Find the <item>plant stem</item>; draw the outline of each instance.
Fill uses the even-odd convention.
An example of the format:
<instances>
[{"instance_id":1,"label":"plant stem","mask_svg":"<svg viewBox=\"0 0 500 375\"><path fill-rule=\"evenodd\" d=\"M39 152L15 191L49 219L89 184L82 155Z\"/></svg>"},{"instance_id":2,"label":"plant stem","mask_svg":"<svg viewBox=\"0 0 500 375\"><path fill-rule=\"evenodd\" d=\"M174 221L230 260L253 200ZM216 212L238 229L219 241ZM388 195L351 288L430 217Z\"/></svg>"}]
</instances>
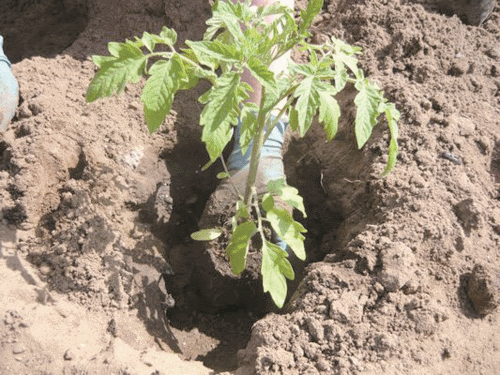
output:
<instances>
[{"instance_id":1,"label":"plant stem","mask_svg":"<svg viewBox=\"0 0 500 375\"><path fill-rule=\"evenodd\" d=\"M265 136L266 112L263 111L265 94L265 87L263 87L259 111L257 120L258 124L256 132L254 136L253 142L252 151L250 162L250 168L247 180L244 199L244 203L248 206L250 206L252 195L252 189L255 185L256 178L260 159L260 155L264 140Z\"/></svg>"},{"instance_id":2,"label":"plant stem","mask_svg":"<svg viewBox=\"0 0 500 375\"><path fill-rule=\"evenodd\" d=\"M229 171L222 155L220 155L219 158L221 160L224 170L231 185L235 190L239 197L241 197L241 193L237 187L234 183L232 179L232 177Z\"/></svg>"}]
</instances>

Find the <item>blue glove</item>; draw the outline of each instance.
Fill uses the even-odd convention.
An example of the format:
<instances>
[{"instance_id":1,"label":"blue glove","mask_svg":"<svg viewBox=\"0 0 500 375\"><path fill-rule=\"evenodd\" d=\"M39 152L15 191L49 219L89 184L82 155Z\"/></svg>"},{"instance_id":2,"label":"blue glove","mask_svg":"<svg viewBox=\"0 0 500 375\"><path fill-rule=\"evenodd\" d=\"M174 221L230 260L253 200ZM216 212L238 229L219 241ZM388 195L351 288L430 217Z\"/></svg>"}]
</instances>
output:
<instances>
[{"instance_id":1,"label":"blue glove","mask_svg":"<svg viewBox=\"0 0 500 375\"><path fill-rule=\"evenodd\" d=\"M263 171L266 185L269 180L286 179L283 166L282 149L285 134L288 124L288 119L284 116L276 125L268 138L264 144L261 153L261 162L265 159L273 159L276 161L268 164ZM241 121L237 127L235 133L235 140L233 150L228 159L228 167L229 171L238 171L249 165L252 151L253 141L250 142L247 152L243 155L241 149L240 143ZM271 113L270 120L271 124L275 120L276 116Z\"/></svg>"},{"instance_id":2,"label":"blue glove","mask_svg":"<svg viewBox=\"0 0 500 375\"><path fill-rule=\"evenodd\" d=\"M0 34L0 131L4 131L14 116L19 97L19 88L18 83L11 70L11 64L3 50L3 38Z\"/></svg>"},{"instance_id":3,"label":"blue glove","mask_svg":"<svg viewBox=\"0 0 500 375\"><path fill-rule=\"evenodd\" d=\"M269 180L286 179L283 162L282 151L285 133L289 122L286 117L282 117L273 129L267 140L265 142L262 149L259 163L258 176L257 180L266 187ZM241 120L236 129L235 134L234 148L228 159L228 169L232 176L234 172L236 172L248 167L250 162L253 142L252 140L247 151L243 156L240 145ZM291 254L285 241L273 233L273 242L284 250ZM271 113L270 123L275 121L276 116Z\"/></svg>"}]
</instances>

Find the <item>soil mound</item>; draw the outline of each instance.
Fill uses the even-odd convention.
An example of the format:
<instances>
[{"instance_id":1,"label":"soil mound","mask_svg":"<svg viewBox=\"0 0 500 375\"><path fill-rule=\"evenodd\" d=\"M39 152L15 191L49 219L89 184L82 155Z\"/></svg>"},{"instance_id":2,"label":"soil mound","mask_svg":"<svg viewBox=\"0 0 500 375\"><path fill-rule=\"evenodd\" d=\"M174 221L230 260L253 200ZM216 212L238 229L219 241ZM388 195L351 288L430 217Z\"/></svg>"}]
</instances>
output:
<instances>
[{"instance_id":1,"label":"soil mound","mask_svg":"<svg viewBox=\"0 0 500 375\"><path fill-rule=\"evenodd\" d=\"M144 125L139 87L129 86L121 96L87 105L84 94L95 70L90 56L106 53L106 42L125 40L146 31L158 33L163 25L176 28L182 39L200 39L210 12L209 1L115 0L10 0L0 3L0 32L20 85L21 104L8 131L0 135L0 293L0 373L45 374L190 374L231 371L236 374L442 374L498 374L499 363L500 241L500 8L490 1L491 15L481 23L451 13L435 0L329 0L314 23L312 37L317 44L332 35L364 49L360 61L368 77L379 84L401 112L398 165L386 179L378 178L384 167L388 136L382 123L367 146L357 151L352 138L352 108L349 95L341 99L344 116L338 136L327 144L317 128L304 139L293 139L284 160L289 183L299 188L309 214L307 249L310 263L284 311L260 317L238 306L215 307L203 297L197 277L190 233L195 230L208 198L217 185L217 166L201 173L207 158L199 137L197 96L204 90L186 92L174 105L174 111L158 132L151 136Z\"/></svg>"}]
</instances>

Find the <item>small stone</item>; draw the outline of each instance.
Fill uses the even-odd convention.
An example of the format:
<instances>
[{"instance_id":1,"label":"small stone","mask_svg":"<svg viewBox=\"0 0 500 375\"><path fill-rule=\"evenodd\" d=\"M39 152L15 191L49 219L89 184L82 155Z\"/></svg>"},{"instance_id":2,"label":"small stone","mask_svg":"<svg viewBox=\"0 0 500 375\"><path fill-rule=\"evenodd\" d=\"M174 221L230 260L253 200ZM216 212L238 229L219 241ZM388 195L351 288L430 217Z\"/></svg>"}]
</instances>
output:
<instances>
[{"instance_id":1,"label":"small stone","mask_svg":"<svg viewBox=\"0 0 500 375\"><path fill-rule=\"evenodd\" d=\"M320 371L324 371L325 372L330 371L330 366L328 362L324 359L320 359L316 364L316 368Z\"/></svg>"},{"instance_id":2,"label":"small stone","mask_svg":"<svg viewBox=\"0 0 500 375\"><path fill-rule=\"evenodd\" d=\"M12 349L13 354L20 354L26 351L23 345L18 343L14 345L13 350Z\"/></svg>"},{"instance_id":3,"label":"small stone","mask_svg":"<svg viewBox=\"0 0 500 375\"><path fill-rule=\"evenodd\" d=\"M380 295L384 293L385 289L384 289L383 285L382 285L378 282L376 282L373 286L373 287L376 292L376 293Z\"/></svg>"},{"instance_id":4,"label":"small stone","mask_svg":"<svg viewBox=\"0 0 500 375\"><path fill-rule=\"evenodd\" d=\"M465 248L465 240L463 236L461 235L460 235L455 238L455 242L454 244L455 248L458 252L462 252Z\"/></svg>"},{"instance_id":5,"label":"small stone","mask_svg":"<svg viewBox=\"0 0 500 375\"><path fill-rule=\"evenodd\" d=\"M416 268L416 261L415 256L409 247L401 243L394 243L385 248L381 252L382 268L379 274L378 280L384 287L387 292L395 292L401 289L406 284L411 281L415 274Z\"/></svg>"},{"instance_id":6,"label":"small stone","mask_svg":"<svg viewBox=\"0 0 500 375\"><path fill-rule=\"evenodd\" d=\"M33 114L31 110L26 105L22 105L19 109L19 117L22 118L28 118L33 116Z\"/></svg>"},{"instance_id":7,"label":"small stone","mask_svg":"<svg viewBox=\"0 0 500 375\"><path fill-rule=\"evenodd\" d=\"M50 274L52 269L51 268L49 264L45 262L44 262L40 265L39 269L40 273L45 276L49 275Z\"/></svg>"},{"instance_id":8,"label":"small stone","mask_svg":"<svg viewBox=\"0 0 500 375\"><path fill-rule=\"evenodd\" d=\"M441 356L443 360L451 358L451 349L449 348L444 348L442 352Z\"/></svg>"},{"instance_id":9,"label":"small stone","mask_svg":"<svg viewBox=\"0 0 500 375\"><path fill-rule=\"evenodd\" d=\"M474 134L476 130L476 126L474 122L472 120L456 115L452 115L449 120L450 124L450 126L457 129L460 135L465 136L470 136Z\"/></svg>"},{"instance_id":10,"label":"small stone","mask_svg":"<svg viewBox=\"0 0 500 375\"><path fill-rule=\"evenodd\" d=\"M362 320L364 304L366 301L366 296L361 296L359 291L347 291L342 293L341 297L337 300L332 301L330 304L329 313L329 317L334 320L341 323L346 324L354 324L358 323Z\"/></svg>"},{"instance_id":11,"label":"small stone","mask_svg":"<svg viewBox=\"0 0 500 375\"><path fill-rule=\"evenodd\" d=\"M306 321L307 327L313 341L318 342L323 340L324 338L324 331L323 327L319 321L313 318L308 318Z\"/></svg>"},{"instance_id":12,"label":"small stone","mask_svg":"<svg viewBox=\"0 0 500 375\"><path fill-rule=\"evenodd\" d=\"M36 103L30 103L28 106L29 110L33 113L32 114L36 116L37 115L43 112L43 110L42 106L38 103L34 102Z\"/></svg>"},{"instance_id":13,"label":"small stone","mask_svg":"<svg viewBox=\"0 0 500 375\"><path fill-rule=\"evenodd\" d=\"M499 60L500 58L500 48L492 48L487 51L486 50L486 55L491 58L495 60Z\"/></svg>"},{"instance_id":14,"label":"small stone","mask_svg":"<svg viewBox=\"0 0 500 375\"><path fill-rule=\"evenodd\" d=\"M500 271L490 266L476 264L473 269L467 287L467 293L475 309L478 314L484 316L494 311L500 303Z\"/></svg>"},{"instance_id":15,"label":"small stone","mask_svg":"<svg viewBox=\"0 0 500 375\"><path fill-rule=\"evenodd\" d=\"M417 333L421 333L427 336L429 336L436 332L437 327L437 323L434 317L432 312L425 310L421 310L413 310L408 312L408 316L415 324L415 330Z\"/></svg>"},{"instance_id":16,"label":"small stone","mask_svg":"<svg viewBox=\"0 0 500 375\"><path fill-rule=\"evenodd\" d=\"M426 181L422 176L418 175L415 175L410 178L410 183L417 187L418 188L424 188L428 185Z\"/></svg>"},{"instance_id":17,"label":"small stone","mask_svg":"<svg viewBox=\"0 0 500 375\"><path fill-rule=\"evenodd\" d=\"M467 199L463 200L454 206L454 211L456 215L461 223L465 231L469 234L472 229L476 229L480 226L481 214L480 210L477 205L471 197Z\"/></svg>"},{"instance_id":18,"label":"small stone","mask_svg":"<svg viewBox=\"0 0 500 375\"><path fill-rule=\"evenodd\" d=\"M419 166L425 167L428 166L435 164L435 158L429 151L425 150L420 150L416 152L414 156Z\"/></svg>"},{"instance_id":19,"label":"small stone","mask_svg":"<svg viewBox=\"0 0 500 375\"><path fill-rule=\"evenodd\" d=\"M117 337L117 326L116 322L114 318L112 318L108 323L107 331L114 337Z\"/></svg>"},{"instance_id":20,"label":"small stone","mask_svg":"<svg viewBox=\"0 0 500 375\"><path fill-rule=\"evenodd\" d=\"M448 72L449 75L459 77L457 76L461 76L466 73L469 69L469 65L468 61L462 59L458 59L454 61L453 62Z\"/></svg>"},{"instance_id":21,"label":"small stone","mask_svg":"<svg viewBox=\"0 0 500 375\"><path fill-rule=\"evenodd\" d=\"M74 355L72 351L69 348L64 354L64 360L69 361L73 360L74 359Z\"/></svg>"},{"instance_id":22,"label":"small stone","mask_svg":"<svg viewBox=\"0 0 500 375\"><path fill-rule=\"evenodd\" d=\"M402 289L405 295L411 295L415 294L421 289L419 281L415 279L412 279L404 285Z\"/></svg>"}]
</instances>

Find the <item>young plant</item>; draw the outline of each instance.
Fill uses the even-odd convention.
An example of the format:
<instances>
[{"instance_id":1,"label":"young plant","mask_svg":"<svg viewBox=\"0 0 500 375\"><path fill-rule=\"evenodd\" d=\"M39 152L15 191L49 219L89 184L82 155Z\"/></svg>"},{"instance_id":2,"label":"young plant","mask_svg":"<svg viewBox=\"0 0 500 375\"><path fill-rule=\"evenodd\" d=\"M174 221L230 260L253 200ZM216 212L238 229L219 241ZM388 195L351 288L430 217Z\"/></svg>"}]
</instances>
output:
<instances>
[{"instance_id":1,"label":"young plant","mask_svg":"<svg viewBox=\"0 0 500 375\"><path fill-rule=\"evenodd\" d=\"M355 132L358 148L364 147L381 115L385 115L391 136L388 152L388 161L383 176L394 167L398 150L397 137L397 124L399 113L393 103L387 102L379 88L365 78L355 56L361 52L359 48L350 46L333 37L321 46L308 43L309 29L314 18L322 10L323 0L310 0L305 11L301 12L298 22L294 19L292 10L277 3L264 7L252 7L250 0L234 3L230 0L214 2L212 18L207 21L208 27L201 41L185 41L188 48L179 50L175 48L177 36L174 30L164 27L159 35L144 32L142 37L120 43L108 43L109 56L93 56L93 61L99 68L87 91L87 102L121 93L127 83L138 83L142 76L147 77L141 98L149 131L153 132L162 124L169 113L176 93L196 86L200 80L209 81L212 87L197 99L204 107L200 116L201 134L210 158L204 170L219 158L232 137L234 128L241 121L241 136L239 141L244 154L252 146L249 172L245 190L236 203L236 212L232 220L233 230L226 250L234 273L239 274L245 269L247 256L252 237L258 234L261 238L262 263L261 270L264 292L269 292L278 307L283 307L287 292L286 278L293 280L294 273L286 251L265 236L264 223L268 223L299 259L305 260L304 237L306 230L288 211L275 204L275 197L306 215L302 199L296 189L279 180L269 182L266 195L258 196L255 184L262 146L274 127L285 112L289 112L290 126L303 137L309 129L316 114L328 141L334 138L341 113L335 97L349 82L358 90L354 103L357 107L355 122ZM309 55L308 63L290 63L286 73L274 74L269 68L270 64L293 49L300 49ZM262 99L258 105L246 101L252 88L241 79L246 69L263 85ZM194 240L213 240L223 232L220 228L202 230L192 234ZM270 120L271 111L285 99L285 104L274 121ZM166 46L166 51L154 51L158 45ZM275 21L266 22L266 17L276 15Z\"/></svg>"}]
</instances>

